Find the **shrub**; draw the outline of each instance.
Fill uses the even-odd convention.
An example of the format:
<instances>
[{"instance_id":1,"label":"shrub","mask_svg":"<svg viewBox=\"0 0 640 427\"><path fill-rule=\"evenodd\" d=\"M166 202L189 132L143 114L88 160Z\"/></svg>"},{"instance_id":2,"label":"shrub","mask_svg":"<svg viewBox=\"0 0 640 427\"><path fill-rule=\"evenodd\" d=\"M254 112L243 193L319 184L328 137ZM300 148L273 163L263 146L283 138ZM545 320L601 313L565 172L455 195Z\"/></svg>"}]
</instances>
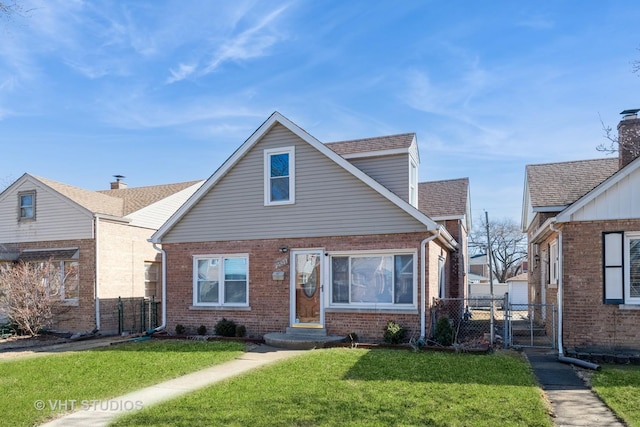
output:
<instances>
[{"instance_id":1,"label":"shrub","mask_svg":"<svg viewBox=\"0 0 640 427\"><path fill-rule=\"evenodd\" d=\"M434 340L441 345L449 347L453 344L454 336L454 332L450 322L447 317L442 317L437 322L434 336Z\"/></svg>"},{"instance_id":2,"label":"shrub","mask_svg":"<svg viewBox=\"0 0 640 427\"><path fill-rule=\"evenodd\" d=\"M397 323L392 321L389 321L386 326L383 337L384 342L391 344L399 344L405 341L408 331L403 327Z\"/></svg>"},{"instance_id":3,"label":"shrub","mask_svg":"<svg viewBox=\"0 0 640 427\"><path fill-rule=\"evenodd\" d=\"M197 329L198 336L199 335L206 335L207 330L206 326L202 325L200 325Z\"/></svg>"},{"instance_id":4,"label":"shrub","mask_svg":"<svg viewBox=\"0 0 640 427\"><path fill-rule=\"evenodd\" d=\"M243 325L237 325L236 328L235 332L235 336L240 337L245 337L246 335L246 327Z\"/></svg>"},{"instance_id":5,"label":"shrub","mask_svg":"<svg viewBox=\"0 0 640 427\"><path fill-rule=\"evenodd\" d=\"M184 334L186 329L185 329L184 325L180 324L177 324L175 327L175 331L177 335L182 335Z\"/></svg>"},{"instance_id":6,"label":"shrub","mask_svg":"<svg viewBox=\"0 0 640 427\"><path fill-rule=\"evenodd\" d=\"M215 324L215 331L216 335L227 337L236 337L236 325L234 321L223 318Z\"/></svg>"}]
</instances>

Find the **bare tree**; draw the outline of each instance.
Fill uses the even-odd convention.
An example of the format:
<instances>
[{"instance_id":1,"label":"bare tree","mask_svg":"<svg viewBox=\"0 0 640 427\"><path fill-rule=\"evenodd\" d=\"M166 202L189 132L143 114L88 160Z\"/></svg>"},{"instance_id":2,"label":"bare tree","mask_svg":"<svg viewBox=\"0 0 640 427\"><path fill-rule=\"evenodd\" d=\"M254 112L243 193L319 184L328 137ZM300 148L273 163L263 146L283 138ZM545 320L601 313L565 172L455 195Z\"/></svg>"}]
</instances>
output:
<instances>
[{"instance_id":1,"label":"bare tree","mask_svg":"<svg viewBox=\"0 0 640 427\"><path fill-rule=\"evenodd\" d=\"M494 279L503 284L507 279L520 273L522 266L522 261L527 258L526 234L522 233L520 226L513 219L507 218L489 220L490 251L486 251L487 241L488 243L486 219L482 217L481 222L473 231L470 236L470 245L485 249L485 253L490 253L492 262Z\"/></svg>"},{"instance_id":2,"label":"bare tree","mask_svg":"<svg viewBox=\"0 0 640 427\"><path fill-rule=\"evenodd\" d=\"M53 315L56 302L54 296L58 294L63 282L59 269L52 262L32 263L19 262L15 264L11 263L0 264L0 312L7 316L20 331L32 336L36 335L43 329L50 325Z\"/></svg>"}]
</instances>

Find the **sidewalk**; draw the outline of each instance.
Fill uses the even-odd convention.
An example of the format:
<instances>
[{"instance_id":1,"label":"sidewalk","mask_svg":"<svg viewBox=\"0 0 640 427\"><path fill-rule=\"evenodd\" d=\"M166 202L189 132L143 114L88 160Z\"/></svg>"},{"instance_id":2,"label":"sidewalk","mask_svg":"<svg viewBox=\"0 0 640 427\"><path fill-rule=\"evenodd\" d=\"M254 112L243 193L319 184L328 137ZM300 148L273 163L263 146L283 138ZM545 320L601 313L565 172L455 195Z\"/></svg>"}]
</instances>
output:
<instances>
[{"instance_id":1,"label":"sidewalk","mask_svg":"<svg viewBox=\"0 0 640 427\"><path fill-rule=\"evenodd\" d=\"M613 413L584 383L578 376L572 366L557 360L557 352L546 349L533 349L527 348L524 352L530 363L541 387L551 405L556 426L592 426L624 427L624 425Z\"/></svg>"},{"instance_id":2,"label":"sidewalk","mask_svg":"<svg viewBox=\"0 0 640 427\"><path fill-rule=\"evenodd\" d=\"M265 345L258 345L235 360L183 376L121 396L99 402L88 409L82 409L42 425L49 427L66 427L105 426L115 418L126 412L143 408L205 387L217 382L273 362L286 359L304 353L304 350L290 350L278 349Z\"/></svg>"}]
</instances>

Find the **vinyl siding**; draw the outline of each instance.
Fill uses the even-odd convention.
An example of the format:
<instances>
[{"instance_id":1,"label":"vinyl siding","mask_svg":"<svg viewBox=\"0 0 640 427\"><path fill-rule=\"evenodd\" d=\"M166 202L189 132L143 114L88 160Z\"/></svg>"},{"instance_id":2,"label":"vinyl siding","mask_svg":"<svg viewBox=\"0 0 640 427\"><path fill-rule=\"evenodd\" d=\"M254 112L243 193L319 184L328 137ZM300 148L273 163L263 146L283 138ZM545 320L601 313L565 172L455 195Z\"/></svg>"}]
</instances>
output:
<instances>
[{"instance_id":1,"label":"vinyl siding","mask_svg":"<svg viewBox=\"0 0 640 427\"><path fill-rule=\"evenodd\" d=\"M571 215L571 221L581 221L604 220L637 218L640 211L640 169L636 169L631 173L623 178Z\"/></svg>"},{"instance_id":2,"label":"vinyl siding","mask_svg":"<svg viewBox=\"0 0 640 427\"><path fill-rule=\"evenodd\" d=\"M38 182L27 179L13 187L8 188L0 200L0 242L10 243L86 239L92 238L92 215L81 207ZM36 221L18 221L18 192L36 190Z\"/></svg>"},{"instance_id":3,"label":"vinyl siding","mask_svg":"<svg viewBox=\"0 0 640 427\"><path fill-rule=\"evenodd\" d=\"M425 226L281 125L275 125L177 224L163 237L163 243L263 239L276 238L379 234L425 231ZM296 172L295 205L264 206L264 180L263 150L272 148L295 146Z\"/></svg>"},{"instance_id":4,"label":"vinyl siding","mask_svg":"<svg viewBox=\"0 0 640 427\"><path fill-rule=\"evenodd\" d=\"M393 192L404 200L408 202L409 184L409 158L408 154L395 155L367 158L360 158L350 159L350 162L357 167Z\"/></svg>"}]
</instances>

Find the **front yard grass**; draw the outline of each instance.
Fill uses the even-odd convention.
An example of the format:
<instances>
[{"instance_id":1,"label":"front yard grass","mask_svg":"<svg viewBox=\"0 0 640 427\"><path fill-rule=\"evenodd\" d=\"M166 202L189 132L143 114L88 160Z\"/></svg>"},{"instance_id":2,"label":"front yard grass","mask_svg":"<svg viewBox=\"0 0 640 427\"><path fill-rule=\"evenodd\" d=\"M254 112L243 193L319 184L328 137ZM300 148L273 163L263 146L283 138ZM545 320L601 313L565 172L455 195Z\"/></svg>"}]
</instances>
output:
<instances>
[{"instance_id":1,"label":"front yard grass","mask_svg":"<svg viewBox=\"0 0 640 427\"><path fill-rule=\"evenodd\" d=\"M640 427L640 367L633 365L604 365L601 370L595 373L592 378L592 388L611 409L631 427Z\"/></svg>"},{"instance_id":2,"label":"front yard grass","mask_svg":"<svg viewBox=\"0 0 640 427\"><path fill-rule=\"evenodd\" d=\"M33 425L58 415L75 406L78 410L82 400L107 399L166 380L236 358L246 350L244 344L235 342L153 341L144 341L88 350L34 358L0 361L0 426L22 426Z\"/></svg>"},{"instance_id":3,"label":"front yard grass","mask_svg":"<svg viewBox=\"0 0 640 427\"><path fill-rule=\"evenodd\" d=\"M522 426L552 426L545 403L527 362L515 353L500 353L492 355L478 355L390 350L340 349L313 350L298 357L265 367L160 405L147 408L115 421L117 426L142 425L172 425L182 426L205 425L243 426Z\"/></svg>"}]
</instances>

